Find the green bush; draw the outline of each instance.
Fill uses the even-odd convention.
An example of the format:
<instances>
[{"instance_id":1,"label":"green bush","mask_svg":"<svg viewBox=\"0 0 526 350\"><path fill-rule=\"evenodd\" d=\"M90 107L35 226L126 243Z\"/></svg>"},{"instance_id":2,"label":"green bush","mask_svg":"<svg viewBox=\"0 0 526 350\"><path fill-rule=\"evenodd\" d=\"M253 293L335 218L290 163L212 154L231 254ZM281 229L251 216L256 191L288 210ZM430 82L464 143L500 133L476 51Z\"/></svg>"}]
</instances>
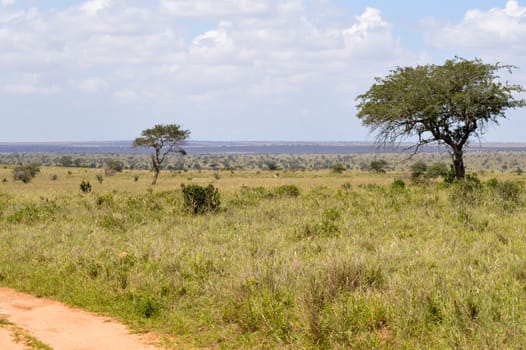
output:
<instances>
[{"instance_id":1,"label":"green bush","mask_svg":"<svg viewBox=\"0 0 526 350\"><path fill-rule=\"evenodd\" d=\"M104 165L105 173L108 176L112 176L116 172L122 172L124 168L124 164L121 162L117 160L107 160Z\"/></svg>"},{"instance_id":2,"label":"green bush","mask_svg":"<svg viewBox=\"0 0 526 350\"><path fill-rule=\"evenodd\" d=\"M427 164L423 161L422 162L421 160L414 163L410 166L411 172L411 179L418 182L420 180L426 175L426 172L428 168Z\"/></svg>"},{"instance_id":3,"label":"green bush","mask_svg":"<svg viewBox=\"0 0 526 350\"><path fill-rule=\"evenodd\" d=\"M379 160L375 160L370 162L369 166L369 170L372 172L377 173L385 173L386 171L386 167L388 166L388 162L385 160L381 159Z\"/></svg>"},{"instance_id":4,"label":"green bush","mask_svg":"<svg viewBox=\"0 0 526 350\"><path fill-rule=\"evenodd\" d=\"M341 173L345 171L346 169L344 165L338 162L336 163L334 163L332 167L332 171L335 173Z\"/></svg>"},{"instance_id":5,"label":"green bush","mask_svg":"<svg viewBox=\"0 0 526 350\"><path fill-rule=\"evenodd\" d=\"M441 162L437 162L432 164L428 167L425 175L429 178L436 178L441 177L445 178L447 175L449 171L448 167L445 163Z\"/></svg>"},{"instance_id":6,"label":"green bush","mask_svg":"<svg viewBox=\"0 0 526 350\"><path fill-rule=\"evenodd\" d=\"M320 219L308 223L304 226L303 233L304 236L309 237L319 236L326 237L334 236L340 233L341 229L340 225L342 216L341 212L336 208L329 208L325 209Z\"/></svg>"},{"instance_id":7,"label":"green bush","mask_svg":"<svg viewBox=\"0 0 526 350\"><path fill-rule=\"evenodd\" d=\"M483 189L481 181L474 175L467 174L464 179L455 181L451 187L450 198L453 203L460 204L476 204L481 202L483 193Z\"/></svg>"},{"instance_id":8,"label":"green bush","mask_svg":"<svg viewBox=\"0 0 526 350\"><path fill-rule=\"evenodd\" d=\"M86 193L92 192L91 191L91 184L87 181L83 180L80 184L80 188L81 192Z\"/></svg>"},{"instance_id":9,"label":"green bush","mask_svg":"<svg viewBox=\"0 0 526 350\"><path fill-rule=\"evenodd\" d=\"M300 191L298 187L295 185L283 185L278 187L274 189L274 191L277 196L282 197L297 197L300 195Z\"/></svg>"},{"instance_id":10,"label":"green bush","mask_svg":"<svg viewBox=\"0 0 526 350\"><path fill-rule=\"evenodd\" d=\"M522 191L523 185L521 182L511 181L505 181L501 182L494 178L492 178L486 182L486 186L490 189L495 196L505 201L519 202Z\"/></svg>"},{"instance_id":11,"label":"green bush","mask_svg":"<svg viewBox=\"0 0 526 350\"><path fill-rule=\"evenodd\" d=\"M399 179L395 179L393 183L391 184L391 188L394 190L401 190L405 189L405 182L403 180Z\"/></svg>"},{"instance_id":12,"label":"green bush","mask_svg":"<svg viewBox=\"0 0 526 350\"><path fill-rule=\"evenodd\" d=\"M523 186L522 183L517 182L513 181L505 181L499 184L498 190L500 196L503 200L507 200L517 202L519 201Z\"/></svg>"},{"instance_id":13,"label":"green bush","mask_svg":"<svg viewBox=\"0 0 526 350\"><path fill-rule=\"evenodd\" d=\"M190 185L181 184L184 200L184 205L187 210L194 214L201 214L207 212L213 212L219 210L220 206L220 195L217 188L210 184L206 187L194 184Z\"/></svg>"},{"instance_id":14,"label":"green bush","mask_svg":"<svg viewBox=\"0 0 526 350\"><path fill-rule=\"evenodd\" d=\"M7 217L7 222L19 224L22 223L29 224L33 224L39 222L51 220L55 218L60 209L54 202L44 201L40 203L31 203L24 206L20 208L13 213Z\"/></svg>"},{"instance_id":15,"label":"green bush","mask_svg":"<svg viewBox=\"0 0 526 350\"><path fill-rule=\"evenodd\" d=\"M256 187L242 186L230 203L235 206L241 206L254 205L258 203L263 200L273 198L274 196L273 192L261 186Z\"/></svg>"}]
</instances>

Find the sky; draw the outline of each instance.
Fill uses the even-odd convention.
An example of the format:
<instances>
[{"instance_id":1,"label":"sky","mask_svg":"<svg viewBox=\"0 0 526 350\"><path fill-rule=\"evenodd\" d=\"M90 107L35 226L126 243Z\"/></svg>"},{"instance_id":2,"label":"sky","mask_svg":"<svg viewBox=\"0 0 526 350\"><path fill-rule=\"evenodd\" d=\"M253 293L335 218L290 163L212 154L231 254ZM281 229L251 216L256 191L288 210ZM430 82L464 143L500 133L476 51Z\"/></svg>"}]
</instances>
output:
<instances>
[{"instance_id":1,"label":"sky","mask_svg":"<svg viewBox=\"0 0 526 350\"><path fill-rule=\"evenodd\" d=\"M383 77L396 67L441 63L456 56L468 59L480 58L486 63L505 63L519 67L510 75L502 71L502 79L526 86L526 0L426 0L142 0L0 0L0 142L97 141L134 139L143 130L157 124L178 124L191 131L192 140L241 141L373 141L373 137L356 116L356 97L369 89L376 77ZM525 109L507 112L508 117L482 137L483 142L526 142L526 113Z\"/></svg>"}]
</instances>

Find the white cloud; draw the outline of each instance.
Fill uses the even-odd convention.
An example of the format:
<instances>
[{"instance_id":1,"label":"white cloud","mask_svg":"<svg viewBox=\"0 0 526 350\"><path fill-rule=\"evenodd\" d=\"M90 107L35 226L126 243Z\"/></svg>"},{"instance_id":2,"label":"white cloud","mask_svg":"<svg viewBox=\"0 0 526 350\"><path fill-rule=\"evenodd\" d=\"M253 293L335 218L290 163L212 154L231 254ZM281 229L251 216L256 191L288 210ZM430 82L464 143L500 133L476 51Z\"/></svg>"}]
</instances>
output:
<instances>
[{"instance_id":1,"label":"white cloud","mask_svg":"<svg viewBox=\"0 0 526 350\"><path fill-rule=\"evenodd\" d=\"M155 4L132 8L126 0L93 0L59 10L5 8L0 15L0 70L7 85L2 86L3 94L46 94L52 98L69 88L81 99L89 100L103 95L118 102L116 106L143 104L161 110L161 106L186 106L187 110L179 114L195 115L194 109L223 112L222 107L229 105L246 115L255 101L260 106L285 106L294 102L310 101L320 95L335 95L353 103L356 90L365 83L370 84L373 76L386 71L386 61L392 66L407 58L392 35L391 26L378 10L370 8L346 25L341 22L319 21L302 0L225 0L161 1L161 7ZM39 72L34 78L19 79L28 72ZM171 16L194 16L188 20ZM212 17L217 25L210 26ZM346 86L351 81L353 90Z\"/></svg>"},{"instance_id":2,"label":"white cloud","mask_svg":"<svg viewBox=\"0 0 526 350\"><path fill-rule=\"evenodd\" d=\"M13 5L15 2L15 0L1 0L1 2L2 6L6 6Z\"/></svg>"},{"instance_id":3,"label":"white cloud","mask_svg":"<svg viewBox=\"0 0 526 350\"><path fill-rule=\"evenodd\" d=\"M89 93L96 93L104 91L108 89L109 85L104 79L97 77L93 78L92 78L84 80L79 83L79 89L84 92Z\"/></svg>"},{"instance_id":4,"label":"white cloud","mask_svg":"<svg viewBox=\"0 0 526 350\"><path fill-rule=\"evenodd\" d=\"M346 49L353 55L360 56L368 56L379 53L391 56L397 45L392 37L390 24L382 18L380 10L375 8L367 7L364 13L356 18L357 23L348 28L344 29L342 33Z\"/></svg>"},{"instance_id":5,"label":"white cloud","mask_svg":"<svg viewBox=\"0 0 526 350\"><path fill-rule=\"evenodd\" d=\"M80 10L84 12L89 15L95 15L100 11L110 6L112 2L112 0L91 0L86 2L80 6Z\"/></svg>"},{"instance_id":6,"label":"white cloud","mask_svg":"<svg viewBox=\"0 0 526 350\"><path fill-rule=\"evenodd\" d=\"M114 97L118 99L119 100L132 100L137 98L137 94L135 91L126 89L124 90L119 90L114 93Z\"/></svg>"},{"instance_id":7,"label":"white cloud","mask_svg":"<svg viewBox=\"0 0 526 350\"><path fill-rule=\"evenodd\" d=\"M248 15L261 14L267 12L269 9L268 2L261 0L161 0L161 10L171 15L182 17L217 17L231 15Z\"/></svg>"},{"instance_id":8,"label":"white cloud","mask_svg":"<svg viewBox=\"0 0 526 350\"><path fill-rule=\"evenodd\" d=\"M45 81L39 74L29 73L25 73L12 82L5 85L3 90L9 94L18 95L49 95L58 93L61 89L56 85Z\"/></svg>"},{"instance_id":9,"label":"white cloud","mask_svg":"<svg viewBox=\"0 0 526 350\"><path fill-rule=\"evenodd\" d=\"M442 49L447 48L459 48L482 49L488 51L509 51L525 53L524 42L526 42L526 7L521 6L516 0L509 0L506 4L504 8L493 8L487 11L478 10L476 9L468 11L461 22L456 24L450 24L434 30L428 33L428 44Z\"/></svg>"}]
</instances>

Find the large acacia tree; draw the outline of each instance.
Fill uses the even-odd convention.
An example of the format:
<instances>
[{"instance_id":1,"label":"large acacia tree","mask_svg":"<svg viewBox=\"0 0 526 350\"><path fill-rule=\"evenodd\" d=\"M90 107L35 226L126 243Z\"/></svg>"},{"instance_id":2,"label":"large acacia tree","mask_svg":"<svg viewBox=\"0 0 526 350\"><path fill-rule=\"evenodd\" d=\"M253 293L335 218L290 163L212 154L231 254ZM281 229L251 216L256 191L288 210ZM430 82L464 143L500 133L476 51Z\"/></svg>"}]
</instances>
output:
<instances>
[{"instance_id":1,"label":"large acacia tree","mask_svg":"<svg viewBox=\"0 0 526 350\"><path fill-rule=\"evenodd\" d=\"M442 65L424 65L413 67L398 67L384 78L376 78L376 83L365 93L357 97L358 118L362 119L362 124L376 133L377 141L382 145L391 144L405 140L415 140L414 151L427 144L435 142L446 146L451 156L456 177L460 179L466 175L463 157L465 147L473 137L480 137L490 125L498 125L498 120L505 117L505 112L509 109L525 106L525 100L516 98L516 94L524 91L521 86L499 81L498 71L504 69L510 72L516 67L499 64L484 64L480 59L468 60L456 58L447 61Z\"/></svg>"},{"instance_id":2,"label":"large acacia tree","mask_svg":"<svg viewBox=\"0 0 526 350\"><path fill-rule=\"evenodd\" d=\"M135 139L133 143L133 147L142 147L153 148L153 152L151 156L153 173L153 177L152 184L155 185L163 163L169 153L178 153L182 155L186 155L186 151L181 147L190 134L189 130L182 129L180 125L175 124L163 125L158 124L151 128L142 131L141 136Z\"/></svg>"}]
</instances>

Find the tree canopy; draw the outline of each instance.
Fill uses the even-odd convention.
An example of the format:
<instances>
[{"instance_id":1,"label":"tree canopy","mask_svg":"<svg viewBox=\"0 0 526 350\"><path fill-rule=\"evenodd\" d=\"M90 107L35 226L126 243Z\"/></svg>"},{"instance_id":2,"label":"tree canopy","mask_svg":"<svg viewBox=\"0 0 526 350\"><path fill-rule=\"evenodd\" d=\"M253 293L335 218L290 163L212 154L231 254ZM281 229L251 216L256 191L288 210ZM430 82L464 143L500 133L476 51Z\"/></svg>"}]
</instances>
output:
<instances>
[{"instance_id":1,"label":"tree canopy","mask_svg":"<svg viewBox=\"0 0 526 350\"><path fill-rule=\"evenodd\" d=\"M444 65L421 65L414 67L398 67L383 78L376 78L376 83L365 93L357 97L358 118L362 119L362 124L376 133L377 141L382 145L416 139L414 146L416 152L424 145L435 142L446 146L451 155L456 178L464 178L465 168L463 158L464 147L468 144L472 137L479 137L492 125L498 125L499 119L504 118L506 110L525 106L525 100L516 98L516 94L524 91L521 85L499 82L498 70L505 69L511 73L515 67L509 65L493 64L485 64L480 59L468 60L457 58L446 61Z\"/></svg>"},{"instance_id":2,"label":"tree canopy","mask_svg":"<svg viewBox=\"0 0 526 350\"><path fill-rule=\"evenodd\" d=\"M163 125L157 124L152 128L143 130L140 137L136 138L133 143L133 147L142 147L153 148L154 153L151 155L153 172L154 172L153 177L152 184L156 184L158 176L160 172L162 164L169 153L179 153L182 155L186 155L186 151L181 147L190 134L189 130L182 129L180 125L175 124Z\"/></svg>"}]
</instances>

